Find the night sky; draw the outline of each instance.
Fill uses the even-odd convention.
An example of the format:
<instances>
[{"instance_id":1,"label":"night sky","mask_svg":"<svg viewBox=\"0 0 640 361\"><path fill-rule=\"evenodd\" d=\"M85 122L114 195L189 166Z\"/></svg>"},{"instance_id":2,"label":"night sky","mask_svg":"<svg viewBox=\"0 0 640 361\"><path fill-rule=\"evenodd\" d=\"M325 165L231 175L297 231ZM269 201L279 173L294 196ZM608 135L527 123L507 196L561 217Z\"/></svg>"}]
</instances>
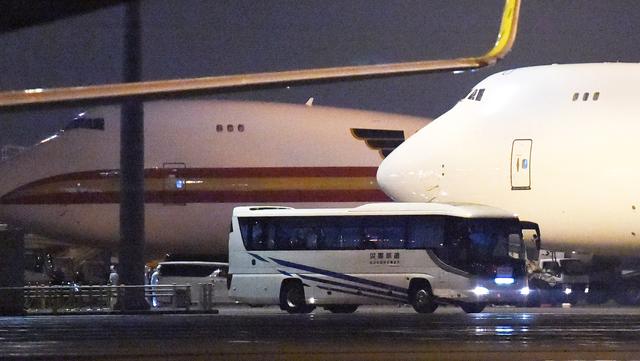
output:
<instances>
[{"instance_id":1,"label":"night sky","mask_svg":"<svg viewBox=\"0 0 640 361\"><path fill-rule=\"evenodd\" d=\"M142 2L143 46L143 79L149 80L321 67L431 59L477 55L488 50L495 40L504 0L389 1L385 0L264 1L244 0L213 1L197 0L148 0ZM451 107L479 81L490 74L506 69L539 64L620 61L636 62L640 57L638 39L640 32L640 1L628 0L591 1L583 0L524 0L518 34L513 51L496 66L462 74L442 73L243 92L211 96L217 98L303 103L312 96L316 104L436 117ZM68 86L120 82L122 78L122 48L124 7L120 5L89 13L0 34L0 89L7 90L40 87ZM0 111L0 144L32 144L59 129L83 108L60 108L55 110L21 111Z\"/></svg>"}]
</instances>

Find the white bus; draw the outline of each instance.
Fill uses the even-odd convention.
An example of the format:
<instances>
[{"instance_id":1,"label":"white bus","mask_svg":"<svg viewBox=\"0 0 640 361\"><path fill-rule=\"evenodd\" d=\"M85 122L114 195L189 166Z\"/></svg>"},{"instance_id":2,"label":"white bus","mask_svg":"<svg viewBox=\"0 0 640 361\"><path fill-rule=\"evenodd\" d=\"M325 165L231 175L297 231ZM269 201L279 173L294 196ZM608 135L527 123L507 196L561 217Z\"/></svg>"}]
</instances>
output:
<instances>
[{"instance_id":1,"label":"white bus","mask_svg":"<svg viewBox=\"0 0 640 361\"><path fill-rule=\"evenodd\" d=\"M419 313L431 313L441 304L454 304L469 313L481 312L488 303L523 303L528 291L522 230L517 216L502 210L485 206L426 203L378 203L347 209L299 209L280 207L238 207L234 209L229 244L230 298L252 305L278 305L288 313L307 313L320 306L333 312L353 312L362 304L409 303Z\"/></svg>"}]
</instances>

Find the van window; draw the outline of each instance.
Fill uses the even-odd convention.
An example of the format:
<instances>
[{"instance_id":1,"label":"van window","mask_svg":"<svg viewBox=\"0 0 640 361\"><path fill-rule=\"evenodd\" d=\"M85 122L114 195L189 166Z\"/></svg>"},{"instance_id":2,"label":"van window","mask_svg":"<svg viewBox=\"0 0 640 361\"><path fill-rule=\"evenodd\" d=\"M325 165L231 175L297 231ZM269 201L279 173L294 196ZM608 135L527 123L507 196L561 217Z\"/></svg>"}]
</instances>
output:
<instances>
[{"instance_id":1,"label":"van window","mask_svg":"<svg viewBox=\"0 0 640 361\"><path fill-rule=\"evenodd\" d=\"M206 277L212 274L219 267L215 265L191 264L161 264L160 266L159 275L162 277Z\"/></svg>"}]
</instances>

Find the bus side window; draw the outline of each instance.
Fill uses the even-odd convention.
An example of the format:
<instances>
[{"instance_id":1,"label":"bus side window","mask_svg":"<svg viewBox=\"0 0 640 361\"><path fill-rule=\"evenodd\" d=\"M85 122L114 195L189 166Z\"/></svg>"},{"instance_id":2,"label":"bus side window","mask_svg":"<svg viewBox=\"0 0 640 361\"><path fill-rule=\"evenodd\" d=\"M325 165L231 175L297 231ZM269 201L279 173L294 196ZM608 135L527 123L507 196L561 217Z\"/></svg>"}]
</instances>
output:
<instances>
[{"instance_id":1,"label":"bus side window","mask_svg":"<svg viewBox=\"0 0 640 361\"><path fill-rule=\"evenodd\" d=\"M517 259L526 259L526 251L524 245L522 241L522 236L519 234L515 234L513 233L508 235L509 249L509 257Z\"/></svg>"},{"instance_id":2,"label":"bus side window","mask_svg":"<svg viewBox=\"0 0 640 361\"><path fill-rule=\"evenodd\" d=\"M338 227L329 225L324 225L320 231L318 246L319 249L326 250L330 250L339 249L340 233Z\"/></svg>"},{"instance_id":3,"label":"bus side window","mask_svg":"<svg viewBox=\"0 0 640 361\"><path fill-rule=\"evenodd\" d=\"M343 227L341 230L341 235L339 244L338 249L362 249L362 240L361 229L358 227Z\"/></svg>"},{"instance_id":4,"label":"bus side window","mask_svg":"<svg viewBox=\"0 0 640 361\"><path fill-rule=\"evenodd\" d=\"M275 238L275 245L274 249L279 250L286 250L290 249L290 242L291 238L295 235L292 228L290 224L284 222L276 225Z\"/></svg>"},{"instance_id":5,"label":"bus side window","mask_svg":"<svg viewBox=\"0 0 640 361\"><path fill-rule=\"evenodd\" d=\"M249 249L255 250L259 250L264 249L264 234L262 224L259 220L255 220L250 226L250 232Z\"/></svg>"},{"instance_id":6,"label":"bus side window","mask_svg":"<svg viewBox=\"0 0 640 361\"><path fill-rule=\"evenodd\" d=\"M384 244L386 240L384 237L384 229L379 227L364 227L364 241L366 249L380 249L385 248Z\"/></svg>"},{"instance_id":7,"label":"bus side window","mask_svg":"<svg viewBox=\"0 0 640 361\"><path fill-rule=\"evenodd\" d=\"M443 247L444 237L444 223L442 218L430 217L416 217L410 221L408 241L406 243L406 248L411 249L435 249Z\"/></svg>"},{"instance_id":8,"label":"bus side window","mask_svg":"<svg viewBox=\"0 0 640 361\"><path fill-rule=\"evenodd\" d=\"M400 249L405 248L405 239L404 239L406 232L406 227L398 225L396 226L390 226L385 229L387 241L385 245L387 249Z\"/></svg>"},{"instance_id":9,"label":"bus side window","mask_svg":"<svg viewBox=\"0 0 640 361\"><path fill-rule=\"evenodd\" d=\"M244 247L248 250L252 249L250 245L251 243L249 231L250 227L248 223L243 219L239 219L240 227L240 231Z\"/></svg>"},{"instance_id":10,"label":"bus side window","mask_svg":"<svg viewBox=\"0 0 640 361\"><path fill-rule=\"evenodd\" d=\"M277 249L276 248L276 241L275 243L276 235L276 226L271 223L267 225L266 240L266 249L271 250Z\"/></svg>"},{"instance_id":11,"label":"bus side window","mask_svg":"<svg viewBox=\"0 0 640 361\"><path fill-rule=\"evenodd\" d=\"M318 246L319 230L314 228L308 228L306 233L305 236L305 249L310 250L314 250L318 248Z\"/></svg>"}]
</instances>

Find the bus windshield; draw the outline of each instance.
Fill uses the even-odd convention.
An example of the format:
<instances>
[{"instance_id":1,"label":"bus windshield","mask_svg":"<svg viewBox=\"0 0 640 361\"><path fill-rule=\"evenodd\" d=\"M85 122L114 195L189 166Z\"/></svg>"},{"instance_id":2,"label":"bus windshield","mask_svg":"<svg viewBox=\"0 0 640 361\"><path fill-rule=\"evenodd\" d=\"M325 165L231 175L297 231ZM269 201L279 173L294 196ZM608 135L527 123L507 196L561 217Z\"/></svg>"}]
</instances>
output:
<instances>
[{"instance_id":1,"label":"bus windshield","mask_svg":"<svg viewBox=\"0 0 640 361\"><path fill-rule=\"evenodd\" d=\"M442 246L434 249L435 253L440 260L449 265L473 274L491 274L497 266L514 266L524 261L525 251L520 229L516 221L509 219L472 219L448 218L445 227L445 233Z\"/></svg>"}]
</instances>

